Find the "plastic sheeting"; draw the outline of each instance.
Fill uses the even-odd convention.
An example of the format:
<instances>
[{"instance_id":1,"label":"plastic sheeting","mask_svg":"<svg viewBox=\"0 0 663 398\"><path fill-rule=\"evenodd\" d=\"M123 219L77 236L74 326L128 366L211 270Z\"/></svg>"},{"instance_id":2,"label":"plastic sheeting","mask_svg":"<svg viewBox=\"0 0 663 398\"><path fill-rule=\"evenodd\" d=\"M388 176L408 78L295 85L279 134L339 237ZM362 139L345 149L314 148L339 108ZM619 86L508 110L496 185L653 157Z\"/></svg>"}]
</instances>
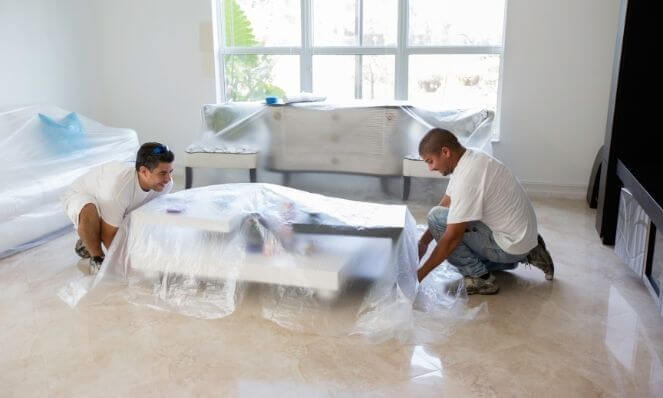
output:
<instances>
[{"instance_id":1,"label":"plastic sheeting","mask_svg":"<svg viewBox=\"0 0 663 398\"><path fill-rule=\"evenodd\" d=\"M132 303L204 318L255 316L265 318L291 330L337 336L358 335L378 341L394 338L404 341L432 340L448 332L457 322L474 318L480 308L469 311L461 276L448 264L439 267L420 285L415 277L418 264L416 245L418 234L415 221L405 206L375 204L328 197L270 184L227 184L182 191L157 198L131 213L121 225L100 272L95 276L81 276L61 289L59 296L73 307L87 294L86 300L102 300L120 292Z\"/></svg>"},{"instance_id":2,"label":"plastic sheeting","mask_svg":"<svg viewBox=\"0 0 663 398\"><path fill-rule=\"evenodd\" d=\"M495 113L486 109L463 110L439 110L423 108L402 102L372 103L358 101L342 104L323 102L268 106L260 103L231 103L203 106L202 113L205 131L202 137L187 148L188 153L207 152L239 153L259 151L259 167L277 171L323 171L396 176L402 175L402 161L405 156L418 153L418 144L422 136L433 127L445 128L457 135L462 144L491 153L492 124Z\"/></svg>"},{"instance_id":3,"label":"plastic sheeting","mask_svg":"<svg viewBox=\"0 0 663 398\"><path fill-rule=\"evenodd\" d=\"M54 106L27 106L18 108L0 110L0 155L4 168L0 178L0 258L42 243L71 227L71 223L64 213L58 197L72 182L90 168L112 160L133 160L139 144L134 130L109 127L86 117L75 115ZM56 123L63 120L63 124Z\"/></svg>"}]
</instances>

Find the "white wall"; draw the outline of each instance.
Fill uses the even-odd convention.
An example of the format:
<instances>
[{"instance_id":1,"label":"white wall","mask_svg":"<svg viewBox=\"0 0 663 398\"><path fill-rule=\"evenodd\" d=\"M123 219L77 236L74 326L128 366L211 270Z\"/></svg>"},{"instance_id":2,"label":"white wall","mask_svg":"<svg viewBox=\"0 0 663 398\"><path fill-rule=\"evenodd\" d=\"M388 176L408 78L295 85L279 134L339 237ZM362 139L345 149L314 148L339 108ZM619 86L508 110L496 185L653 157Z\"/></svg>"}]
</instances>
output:
<instances>
[{"instance_id":1,"label":"white wall","mask_svg":"<svg viewBox=\"0 0 663 398\"><path fill-rule=\"evenodd\" d=\"M93 68L94 57L89 54L94 32L90 25L92 13L87 0L0 0L0 108L33 103L49 103L56 104L66 109L77 110L83 113L93 112L95 102L93 91L88 90L90 72Z\"/></svg>"},{"instance_id":2,"label":"white wall","mask_svg":"<svg viewBox=\"0 0 663 398\"><path fill-rule=\"evenodd\" d=\"M155 140L167 142L179 156L200 131L200 105L215 101L211 36L211 0L0 0L0 51L1 105L9 102L54 102L88 115L110 125L134 128L142 141ZM603 140L606 121L619 6L619 0L508 0L502 97L501 142L495 144L495 155L508 165L529 188L583 190L587 183L593 159Z\"/></svg>"},{"instance_id":3,"label":"white wall","mask_svg":"<svg viewBox=\"0 0 663 398\"><path fill-rule=\"evenodd\" d=\"M619 0L508 0L502 99L501 142L495 144L495 153L530 189L583 191L587 183L593 159L603 140L605 128L619 6ZM100 80L102 87L102 121L116 125L134 127L142 140L161 140L167 142L180 154L197 134L200 123L199 108L201 104L214 101L213 65L210 38L200 37L212 33L200 27L211 22L210 0L182 1L132 0L110 1L97 0L95 5L101 31L99 45L103 50Z\"/></svg>"},{"instance_id":4,"label":"white wall","mask_svg":"<svg viewBox=\"0 0 663 398\"><path fill-rule=\"evenodd\" d=\"M168 144L180 158L185 148L200 135L201 118L200 113L201 104L215 102L214 64L212 55L211 0L116 0L110 1L98 0L93 3L97 19L98 43L100 50L97 88L101 94L99 120L106 124L136 129L141 142L160 141Z\"/></svg>"},{"instance_id":5,"label":"white wall","mask_svg":"<svg viewBox=\"0 0 663 398\"><path fill-rule=\"evenodd\" d=\"M606 123L620 0L508 0L502 99L501 141L495 145L495 155L508 165L530 190L539 185L543 189L586 188L596 152L603 143Z\"/></svg>"}]
</instances>

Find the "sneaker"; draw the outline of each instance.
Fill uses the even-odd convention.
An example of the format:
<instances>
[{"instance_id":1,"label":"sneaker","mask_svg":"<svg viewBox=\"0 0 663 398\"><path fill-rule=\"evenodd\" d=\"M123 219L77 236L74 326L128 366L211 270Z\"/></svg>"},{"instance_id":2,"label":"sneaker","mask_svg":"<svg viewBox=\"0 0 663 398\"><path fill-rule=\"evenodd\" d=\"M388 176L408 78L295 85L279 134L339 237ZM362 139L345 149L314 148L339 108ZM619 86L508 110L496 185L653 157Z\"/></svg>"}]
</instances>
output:
<instances>
[{"instance_id":1,"label":"sneaker","mask_svg":"<svg viewBox=\"0 0 663 398\"><path fill-rule=\"evenodd\" d=\"M480 277L472 277L468 276L464 277L464 283L468 295L476 294L487 295L498 293L500 287L496 284L494 275L491 273L487 279L483 279Z\"/></svg>"},{"instance_id":2,"label":"sneaker","mask_svg":"<svg viewBox=\"0 0 663 398\"><path fill-rule=\"evenodd\" d=\"M89 263L89 273L90 275L94 275L99 271L104 260L104 257L96 256L90 258Z\"/></svg>"},{"instance_id":3,"label":"sneaker","mask_svg":"<svg viewBox=\"0 0 663 398\"><path fill-rule=\"evenodd\" d=\"M85 258L90 258L91 256L87 249L84 245L81 239L79 239L76 243L75 248L75 252L82 258L87 259Z\"/></svg>"},{"instance_id":4,"label":"sneaker","mask_svg":"<svg viewBox=\"0 0 663 398\"><path fill-rule=\"evenodd\" d=\"M546 246L541 235L538 235L538 245L528 253L527 258L527 262L531 265L540 269L543 271L547 280L552 280L554 276L554 266L553 261L550 254L546 248Z\"/></svg>"}]
</instances>

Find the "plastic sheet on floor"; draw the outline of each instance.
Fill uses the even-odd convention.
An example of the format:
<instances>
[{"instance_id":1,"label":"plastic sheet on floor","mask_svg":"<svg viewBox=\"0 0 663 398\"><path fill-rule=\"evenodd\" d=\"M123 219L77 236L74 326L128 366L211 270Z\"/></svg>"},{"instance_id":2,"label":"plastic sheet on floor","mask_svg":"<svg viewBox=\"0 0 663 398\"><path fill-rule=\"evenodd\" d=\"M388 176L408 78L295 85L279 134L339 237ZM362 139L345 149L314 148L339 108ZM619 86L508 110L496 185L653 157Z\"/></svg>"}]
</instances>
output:
<instances>
[{"instance_id":1,"label":"plastic sheet on floor","mask_svg":"<svg viewBox=\"0 0 663 398\"><path fill-rule=\"evenodd\" d=\"M72 307L87 299L102 300L109 295L123 294L131 303L203 318L262 317L290 330L334 336L359 335L374 341L382 341L393 338L403 341L427 341L451 332L457 323L474 318L479 310L468 308L461 276L448 264L438 267L421 285L416 281L418 228L406 206L377 204L334 198L269 184L226 184L183 191L157 198L131 213L120 227L100 272L94 276L81 276L65 285L58 295Z\"/></svg>"}]
</instances>

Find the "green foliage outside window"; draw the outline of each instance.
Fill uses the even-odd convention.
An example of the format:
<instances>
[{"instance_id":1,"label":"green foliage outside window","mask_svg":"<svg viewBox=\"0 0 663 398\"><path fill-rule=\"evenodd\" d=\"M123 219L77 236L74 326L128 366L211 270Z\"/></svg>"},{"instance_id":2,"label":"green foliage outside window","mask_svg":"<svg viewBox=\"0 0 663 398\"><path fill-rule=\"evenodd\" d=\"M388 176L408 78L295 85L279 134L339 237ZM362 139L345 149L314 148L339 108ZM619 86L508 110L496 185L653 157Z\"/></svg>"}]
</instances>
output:
<instances>
[{"instance_id":1,"label":"green foliage outside window","mask_svg":"<svg viewBox=\"0 0 663 398\"><path fill-rule=\"evenodd\" d=\"M230 101L245 101L262 100L268 95L284 97L285 93L283 89L272 84L272 77L273 61L267 55L246 54L242 55L226 55L224 59L226 84L226 98ZM250 22L236 0L224 0L225 39L227 47L251 47L261 44L256 39Z\"/></svg>"}]
</instances>

